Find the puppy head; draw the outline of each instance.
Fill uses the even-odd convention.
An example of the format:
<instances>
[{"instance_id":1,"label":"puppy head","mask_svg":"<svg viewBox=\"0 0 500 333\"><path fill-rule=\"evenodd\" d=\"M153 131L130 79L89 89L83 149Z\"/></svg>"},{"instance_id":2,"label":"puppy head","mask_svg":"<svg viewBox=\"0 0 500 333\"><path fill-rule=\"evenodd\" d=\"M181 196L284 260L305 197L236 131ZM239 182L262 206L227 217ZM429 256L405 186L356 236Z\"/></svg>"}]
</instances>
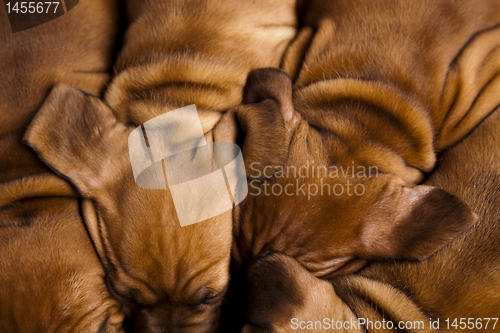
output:
<instances>
[{"instance_id":1,"label":"puppy head","mask_svg":"<svg viewBox=\"0 0 500 333\"><path fill-rule=\"evenodd\" d=\"M245 273L243 298L245 306L245 316L248 323L242 329L241 333L276 332L288 332L292 331L307 332L306 321L321 321L325 318L342 318L349 321L350 317L355 319L354 315L336 294L332 286L329 282L316 278L311 274L294 259L283 254L274 252L264 255L250 265ZM322 330L314 330L318 332Z\"/></svg>"},{"instance_id":2,"label":"puppy head","mask_svg":"<svg viewBox=\"0 0 500 333\"><path fill-rule=\"evenodd\" d=\"M357 271L369 260L380 259L423 260L431 255L471 225L477 218L464 201L439 189L427 186L415 186L394 174L382 174L375 169L371 174L369 166L351 162L343 149L329 144L329 140L336 134L314 128L298 116L296 111L282 110L283 114L290 113L300 122L292 127L286 161L280 166L255 168L257 176L265 173L272 176L250 179L248 199L235 209L236 227L234 233L234 256L236 267L242 267L266 251L279 251L292 257L316 276L324 277ZM247 88L256 94L267 95L261 86ZM291 106L290 100L279 104ZM350 164L336 165L340 161L346 161ZM283 150L278 146L278 152Z\"/></svg>"},{"instance_id":3,"label":"puppy head","mask_svg":"<svg viewBox=\"0 0 500 333\"><path fill-rule=\"evenodd\" d=\"M218 326L219 309L228 279L229 262L232 224L230 211L200 223L181 228L169 190L145 190L135 184L128 152L128 136L133 129L117 122L110 109L98 99L85 94L65 84L59 84L54 88L27 131L25 140L53 170L66 178L75 185L85 198L82 209L90 235L107 273L108 285L114 296L121 302L133 325L146 332L163 332L166 328L186 332L211 332Z\"/></svg>"}]
</instances>

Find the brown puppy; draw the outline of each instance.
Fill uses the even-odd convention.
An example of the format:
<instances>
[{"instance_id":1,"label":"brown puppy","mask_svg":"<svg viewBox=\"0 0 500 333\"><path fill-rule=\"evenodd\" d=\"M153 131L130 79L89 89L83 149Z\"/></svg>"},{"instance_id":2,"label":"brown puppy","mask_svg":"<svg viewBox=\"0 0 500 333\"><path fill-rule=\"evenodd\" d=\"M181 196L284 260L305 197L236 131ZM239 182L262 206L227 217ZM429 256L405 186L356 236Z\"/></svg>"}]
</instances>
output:
<instances>
[{"instance_id":1,"label":"brown puppy","mask_svg":"<svg viewBox=\"0 0 500 333\"><path fill-rule=\"evenodd\" d=\"M279 66L283 51L295 33L295 1L270 2L264 1L243 2L227 0L187 1L126 1L130 24L115 68L117 73L105 95L105 103L62 84L53 90L27 134L26 139L50 166L68 178L89 201L83 207L86 223L95 246L108 273L110 290L121 301L134 329L146 332L212 332L218 327L220 307L229 277L230 248L232 237L232 211L196 224L180 227L170 190L145 190L135 184L128 151L128 136L135 127L154 117L188 104L196 105L208 141L212 140L210 131L223 111L241 102L241 90L249 71L260 66ZM56 129L51 124L59 119L61 125Z\"/></svg>"},{"instance_id":2,"label":"brown puppy","mask_svg":"<svg viewBox=\"0 0 500 333\"><path fill-rule=\"evenodd\" d=\"M71 185L48 169L38 158L33 150L21 143L24 131L54 84L60 81L65 81L91 94L100 95L108 79L118 24L117 3L107 0L83 1L63 16L42 25L13 34L4 6L0 11L0 70L2 77L0 84L0 307L0 331L16 333L61 332L121 332L124 316L117 301L110 296L106 286L103 268L89 238L83 222L79 205L80 197ZM60 123L57 119L50 124L57 129Z\"/></svg>"},{"instance_id":3,"label":"brown puppy","mask_svg":"<svg viewBox=\"0 0 500 333\"><path fill-rule=\"evenodd\" d=\"M426 186L415 186L435 164L435 149L441 149L459 140L500 102L500 97L492 91L500 83L496 74L499 68L500 5L498 1L463 2L433 1L405 2L396 1L310 1L305 4L303 22L313 28L305 28L292 45L284 59L284 67L295 79L292 98L290 78L276 70L260 71L252 74L267 84L258 84L258 79L252 79L245 90L248 104L270 99L279 101L284 121L281 125L282 145L274 147L275 155L287 155L284 165L257 165L246 170L251 178L250 193L245 205L237 207L238 226L235 230L234 255L236 268L269 251L280 251L296 259L315 276L328 276L357 270L368 260L380 258L403 259L425 259L473 223L475 217L466 203L442 190ZM243 106L239 109L266 109L262 103Z\"/></svg>"},{"instance_id":4,"label":"brown puppy","mask_svg":"<svg viewBox=\"0 0 500 333\"><path fill-rule=\"evenodd\" d=\"M359 273L332 279L334 288L326 281L315 278L296 261L281 254L264 256L250 266L245 279L246 302L246 318L251 324L247 324L241 332L330 332L332 325L339 325L338 332L398 332L397 326L401 324L406 332L469 332L474 331L497 332L500 309L500 256L498 224L500 217L500 155L498 148L500 141L500 109L498 109L467 138L441 156L439 165L426 183L430 185L439 186L467 201L479 215L478 222L425 262L378 262L368 266ZM367 322L361 326L358 318Z\"/></svg>"}]
</instances>

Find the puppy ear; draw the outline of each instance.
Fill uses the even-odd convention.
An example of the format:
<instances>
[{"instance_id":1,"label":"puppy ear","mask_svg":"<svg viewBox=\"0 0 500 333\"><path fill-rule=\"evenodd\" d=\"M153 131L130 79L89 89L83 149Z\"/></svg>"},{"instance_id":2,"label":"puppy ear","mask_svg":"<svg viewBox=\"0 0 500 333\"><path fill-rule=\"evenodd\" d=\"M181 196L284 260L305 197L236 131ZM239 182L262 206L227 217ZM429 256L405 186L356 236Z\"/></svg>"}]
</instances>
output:
<instances>
[{"instance_id":1,"label":"puppy ear","mask_svg":"<svg viewBox=\"0 0 500 333\"><path fill-rule=\"evenodd\" d=\"M292 87L290 77L284 72L276 68L265 68L252 71L249 75L244 89L243 104L236 108L235 113L245 136L242 147L246 170L249 178L258 179L263 179L263 171L265 167L271 167L273 171L266 171L268 175L276 172L276 168L285 164L288 154L288 148L290 141L290 133L293 122L294 112L292 102Z\"/></svg>"},{"instance_id":2,"label":"puppy ear","mask_svg":"<svg viewBox=\"0 0 500 333\"><path fill-rule=\"evenodd\" d=\"M305 319L313 321L322 320L326 318L343 318L348 321L357 319L349 307L338 297L331 283L313 275L295 259L285 254L275 252L266 254L250 264L245 274L244 284L243 301L245 305L245 319L251 324L247 325L248 332L261 332L261 330L255 330L255 326L269 328L268 332L290 332L290 323L293 318Z\"/></svg>"},{"instance_id":3,"label":"puppy ear","mask_svg":"<svg viewBox=\"0 0 500 333\"><path fill-rule=\"evenodd\" d=\"M300 266L305 271L296 261L289 257L278 253L267 253L249 265L245 273L243 296L245 311L245 317L252 325L259 326L265 326L271 323L279 323L286 319L293 317L294 310L303 306L306 296L298 282L300 277L291 267Z\"/></svg>"},{"instance_id":4,"label":"puppy ear","mask_svg":"<svg viewBox=\"0 0 500 333\"><path fill-rule=\"evenodd\" d=\"M417 186L412 188L401 187L382 200L378 202L375 214L386 217L386 222L379 218L368 218L362 227L361 240L363 250L360 257L367 259L378 258L424 260L444 246L473 224L477 220L477 216L473 213L469 205L459 198L440 189L428 186ZM393 213L386 214L380 214L380 210Z\"/></svg>"},{"instance_id":5,"label":"puppy ear","mask_svg":"<svg viewBox=\"0 0 500 333\"><path fill-rule=\"evenodd\" d=\"M68 179L79 189L82 194L87 195L94 189L100 186L110 178L117 168L115 156L128 146L122 144L126 141L126 128L123 124L119 124L111 111L100 99L86 95L82 91L63 83L59 83L54 87L30 125L23 140L37 152L41 159L45 162L54 170ZM128 156L127 152L122 152L122 155Z\"/></svg>"}]
</instances>

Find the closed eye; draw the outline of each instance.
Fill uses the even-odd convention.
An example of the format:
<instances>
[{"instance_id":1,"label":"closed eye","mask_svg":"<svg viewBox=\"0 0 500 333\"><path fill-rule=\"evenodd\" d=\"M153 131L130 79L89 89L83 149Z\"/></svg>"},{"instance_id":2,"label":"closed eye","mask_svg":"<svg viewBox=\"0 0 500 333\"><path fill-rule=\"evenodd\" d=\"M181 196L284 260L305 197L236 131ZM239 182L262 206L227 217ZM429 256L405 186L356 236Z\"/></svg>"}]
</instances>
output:
<instances>
[{"instance_id":1,"label":"closed eye","mask_svg":"<svg viewBox=\"0 0 500 333\"><path fill-rule=\"evenodd\" d=\"M217 304L222 300L222 298L226 291L226 288L220 291L213 288L207 287L206 287L201 290L200 295L200 301L195 304L191 305L194 307L199 307L203 305L209 305L209 306Z\"/></svg>"},{"instance_id":2,"label":"closed eye","mask_svg":"<svg viewBox=\"0 0 500 333\"><path fill-rule=\"evenodd\" d=\"M205 296L202 301L202 304L213 304L218 302L221 298L223 294L222 291L221 293L210 295Z\"/></svg>"}]
</instances>

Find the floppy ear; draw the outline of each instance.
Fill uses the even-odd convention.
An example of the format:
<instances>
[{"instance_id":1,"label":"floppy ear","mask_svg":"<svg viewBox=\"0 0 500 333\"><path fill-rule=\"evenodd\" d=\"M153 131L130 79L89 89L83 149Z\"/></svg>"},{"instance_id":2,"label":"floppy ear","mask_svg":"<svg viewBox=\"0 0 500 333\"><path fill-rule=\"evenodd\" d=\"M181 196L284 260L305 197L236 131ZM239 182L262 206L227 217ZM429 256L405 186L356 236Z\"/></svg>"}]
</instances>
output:
<instances>
[{"instance_id":1,"label":"floppy ear","mask_svg":"<svg viewBox=\"0 0 500 333\"><path fill-rule=\"evenodd\" d=\"M37 152L41 159L45 162L55 171L70 180L84 196L89 196L92 191L111 179L119 167L117 156L121 155L128 156L126 142L126 127L118 122L109 108L98 98L86 95L82 91L63 83L58 83L53 89L31 123L24 137L24 141Z\"/></svg>"},{"instance_id":2,"label":"floppy ear","mask_svg":"<svg viewBox=\"0 0 500 333\"><path fill-rule=\"evenodd\" d=\"M118 170L123 166L123 158L128 158L127 147L127 128L122 124L117 122L111 110L98 98L86 95L82 91L63 83L58 83L53 89L31 123L24 137L24 141L37 152L41 159L55 171L63 176L73 183L84 196L90 197L97 193L102 193L95 191L117 177ZM81 203L86 225L99 256L105 262L105 267L109 267L105 254L98 218L92 200L85 200Z\"/></svg>"},{"instance_id":3,"label":"floppy ear","mask_svg":"<svg viewBox=\"0 0 500 333\"><path fill-rule=\"evenodd\" d=\"M266 254L250 264L245 273L243 295L244 312L247 320L254 327L247 327L248 332L256 332L255 327L262 328L266 327L270 329L264 332L289 332L291 320L296 317L300 320L314 321L326 318L345 318L342 320L356 320L355 316L347 305L339 298L330 282L316 277L304 268L298 261L291 257L281 253L274 252Z\"/></svg>"},{"instance_id":4,"label":"floppy ear","mask_svg":"<svg viewBox=\"0 0 500 333\"><path fill-rule=\"evenodd\" d=\"M422 185L411 188L405 187L400 187L377 203L374 213L380 217L368 217L361 228L361 238L362 250L359 254L363 259L379 258L424 260L444 246L473 224L477 220L477 216L473 213L469 205L459 198L437 188Z\"/></svg>"},{"instance_id":5,"label":"floppy ear","mask_svg":"<svg viewBox=\"0 0 500 333\"><path fill-rule=\"evenodd\" d=\"M292 89L290 77L284 72L276 68L265 68L252 71L249 75L244 89L243 104L236 108L235 112L245 136L242 147L248 178L263 179L263 169L267 166L272 168L274 172L266 171L268 175L276 172L276 167L284 164L288 156L288 148L290 141L290 132L293 121Z\"/></svg>"},{"instance_id":6,"label":"floppy ear","mask_svg":"<svg viewBox=\"0 0 500 333\"><path fill-rule=\"evenodd\" d=\"M258 258L257 260L250 264L245 273L243 285L243 303L245 315L247 320L254 325L260 326L264 326L269 323L278 323L285 319L292 318L295 309L304 305L304 301L306 296L298 282L300 282L300 278L296 271L297 269L292 270L292 265L296 265L305 271L298 263L291 258L276 252L270 252Z\"/></svg>"}]
</instances>

